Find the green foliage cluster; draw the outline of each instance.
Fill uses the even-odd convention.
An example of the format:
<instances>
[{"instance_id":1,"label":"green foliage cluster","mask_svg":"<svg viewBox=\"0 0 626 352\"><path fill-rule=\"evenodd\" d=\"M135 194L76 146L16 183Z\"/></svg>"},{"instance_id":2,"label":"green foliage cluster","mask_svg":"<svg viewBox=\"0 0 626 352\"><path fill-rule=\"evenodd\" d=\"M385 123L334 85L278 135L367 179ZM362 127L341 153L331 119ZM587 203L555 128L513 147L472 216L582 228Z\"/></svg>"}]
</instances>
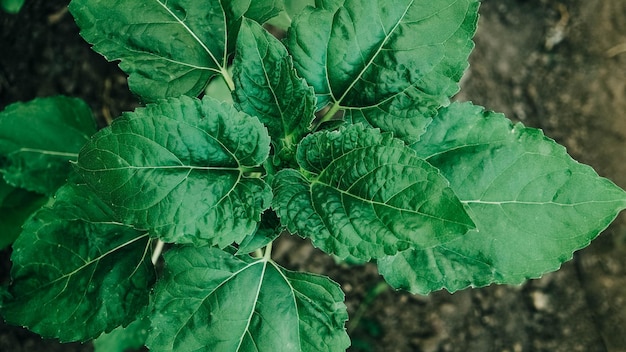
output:
<instances>
[{"instance_id":1,"label":"green foliage cluster","mask_svg":"<svg viewBox=\"0 0 626 352\"><path fill-rule=\"evenodd\" d=\"M70 9L84 37L97 52L118 63L127 74L129 87L146 105L115 119L110 126L96 132L89 107L76 98L50 97L12 105L0 113L0 227L3 246L13 242L11 284L2 291L0 314L9 322L62 341L96 340L96 348L113 352L144 345L155 351L341 351L351 344L344 327L348 317L341 288L327 277L287 270L271 259L272 242L288 232L309 239L318 248L341 259L374 261L389 285L423 295L438 289L456 290L493 284L517 284L556 269L599 234L626 206L626 192L568 156L564 148L534 129L510 122L502 115L468 103L451 103L473 47L479 4L478 0L318 0L306 7L280 1L215 0L203 2L188 0L71 0ZM231 94L225 102L210 96L209 82L222 79ZM277 39L266 30L268 21L287 30L284 40ZM156 268L165 243L163 270Z\"/></svg>"}]
</instances>

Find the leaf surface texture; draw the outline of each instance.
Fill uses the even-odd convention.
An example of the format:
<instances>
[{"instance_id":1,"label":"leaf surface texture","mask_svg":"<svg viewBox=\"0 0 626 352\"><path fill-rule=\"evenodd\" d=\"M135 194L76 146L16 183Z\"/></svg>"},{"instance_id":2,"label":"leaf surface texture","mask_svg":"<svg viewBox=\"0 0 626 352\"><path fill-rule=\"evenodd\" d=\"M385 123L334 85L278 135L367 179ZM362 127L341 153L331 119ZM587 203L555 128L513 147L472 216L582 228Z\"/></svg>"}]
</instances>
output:
<instances>
[{"instance_id":1,"label":"leaf surface texture","mask_svg":"<svg viewBox=\"0 0 626 352\"><path fill-rule=\"evenodd\" d=\"M9 298L5 298L0 305L0 313L9 323L25 326L43 336L58 338L62 341L87 341L120 325L130 323L148 303L148 292L155 279L155 272L150 259L150 241L148 235L130 227L110 221L112 214L106 205L97 199L86 186L68 186L60 189L52 206L43 208L27 221L22 233L13 246L11 275L12 281L8 288Z\"/></svg>"},{"instance_id":2,"label":"leaf surface texture","mask_svg":"<svg viewBox=\"0 0 626 352\"><path fill-rule=\"evenodd\" d=\"M318 98L318 109L328 104L338 105L345 109L345 120L353 123L360 122L392 132L399 138L414 142L429 123L437 108L448 104L448 98L458 91L458 82L467 66L467 59L473 47L472 37L476 29L478 1L470 0L415 0L367 1L347 0L343 1L319 1L316 8L309 7L295 18L290 30L287 43L298 71L314 88Z\"/></svg>"},{"instance_id":3,"label":"leaf surface texture","mask_svg":"<svg viewBox=\"0 0 626 352\"><path fill-rule=\"evenodd\" d=\"M263 22L279 13L282 8L282 1L221 0L200 2L192 0L115 0L72 0L69 9L81 30L81 35L93 45L93 49L106 57L109 61L121 60L120 66L129 76L129 88L146 101L155 101L160 98L175 97L182 95L197 96L204 88L212 76L225 74L229 58L234 50L235 39L243 16Z\"/></svg>"},{"instance_id":4,"label":"leaf surface texture","mask_svg":"<svg viewBox=\"0 0 626 352\"><path fill-rule=\"evenodd\" d=\"M311 239L315 245L327 252L346 259L349 255L365 260L393 254L409 248L425 248L446 242L464 234L473 224L446 181L435 168L416 156L415 152L390 135L361 125L353 125L338 131L316 133L304 139L298 148L298 161L304 173L290 169L279 171L274 181L275 198L273 205L287 228L292 232Z\"/></svg>"},{"instance_id":5,"label":"leaf surface texture","mask_svg":"<svg viewBox=\"0 0 626 352\"><path fill-rule=\"evenodd\" d=\"M149 230L156 236L167 242L206 244L225 246L238 242L254 231L263 211L269 207L272 195L270 187L260 178L246 177L247 172L263 163L269 154L269 137L265 128L257 119L235 110L231 105L220 103L210 98L200 100L183 96L167 100L141 108L118 119L108 128L101 131L81 150L76 168L90 187L113 208L119 221Z\"/></svg>"},{"instance_id":6,"label":"leaf surface texture","mask_svg":"<svg viewBox=\"0 0 626 352\"><path fill-rule=\"evenodd\" d=\"M483 286L493 283L518 284L529 278L537 278L546 272L555 270L565 261L571 259L573 252L586 246L626 207L626 193L609 180L599 177L591 167L580 164L567 155L565 148L548 138L539 130L512 123L501 114L486 112L481 108L468 103L456 103L441 111L420 141L412 146L415 151L443 173L475 222L476 228L464 236L429 249L407 251L392 257L382 258L379 262L380 271L393 286L424 294L442 288L453 291L470 286Z\"/></svg>"},{"instance_id":7,"label":"leaf surface texture","mask_svg":"<svg viewBox=\"0 0 626 352\"><path fill-rule=\"evenodd\" d=\"M76 160L80 149L96 131L90 108L80 99L61 96L38 98L25 103L13 103L0 113L0 173L9 184L21 188L48 195L53 195L66 181L71 170L70 160Z\"/></svg>"},{"instance_id":8,"label":"leaf surface texture","mask_svg":"<svg viewBox=\"0 0 626 352\"><path fill-rule=\"evenodd\" d=\"M153 351L195 351L210 348L217 351L272 351L279 347L280 351L332 351L345 350L350 344L344 328L347 312L343 302L344 296L338 285L324 277L312 274L291 272L280 267L271 261L255 260L247 256L237 257L215 248L184 246L165 253L166 267L164 278L156 287L152 319L153 328L146 344Z\"/></svg>"}]
</instances>

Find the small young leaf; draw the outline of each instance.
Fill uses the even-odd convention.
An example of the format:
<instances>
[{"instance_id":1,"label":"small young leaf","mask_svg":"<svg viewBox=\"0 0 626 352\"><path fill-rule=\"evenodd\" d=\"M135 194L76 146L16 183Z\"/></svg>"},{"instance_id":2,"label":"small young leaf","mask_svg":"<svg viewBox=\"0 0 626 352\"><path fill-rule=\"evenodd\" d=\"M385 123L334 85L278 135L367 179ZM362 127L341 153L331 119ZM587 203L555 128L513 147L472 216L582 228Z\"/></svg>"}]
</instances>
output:
<instances>
[{"instance_id":1,"label":"small young leaf","mask_svg":"<svg viewBox=\"0 0 626 352\"><path fill-rule=\"evenodd\" d=\"M116 119L110 127L102 130L81 150L76 169L91 188L114 210L119 221L145 229L166 242L205 244L225 246L241 240L254 231L263 211L269 207L272 195L269 185L259 178L246 177L248 172L262 164L269 154L270 139L264 126L256 119L236 110L230 105L220 103L210 97L200 100L183 96L152 104Z\"/></svg>"},{"instance_id":2,"label":"small young leaf","mask_svg":"<svg viewBox=\"0 0 626 352\"><path fill-rule=\"evenodd\" d=\"M44 204L49 199L47 197L8 185L4 180L0 178L0 250L11 244L18 237L22 230L22 225L27 218Z\"/></svg>"},{"instance_id":3,"label":"small young leaf","mask_svg":"<svg viewBox=\"0 0 626 352\"><path fill-rule=\"evenodd\" d=\"M305 81L297 76L291 59L282 43L275 38L255 22L245 19L242 25L237 43L237 52L234 63L234 79L236 88L234 96L241 110L251 115L256 116L267 126L274 143L278 156L286 154L283 159L293 159L297 143L309 132L310 125L314 118L315 102L315 95L312 88L307 85Z\"/></svg>"},{"instance_id":4,"label":"small young leaf","mask_svg":"<svg viewBox=\"0 0 626 352\"><path fill-rule=\"evenodd\" d=\"M277 173L274 182L275 199L273 205L285 226L292 232L311 239L315 245L327 252L345 258L349 255L365 260L393 254L409 248L425 248L444 243L464 234L473 224L447 183L437 170L421 159L400 141L378 131L358 125L353 125L338 131L316 133L304 139L298 149L298 163L310 176L306 177L298 171L287 169Z\"/></svg>"},{"instance_id":5,"label":"small young leaf","mask_svg":"<svg viewBox=\"0 0 626 352\"><path fill-rule=\"evenodd\" d=\"M8 289L9 298L3 300L0 309L1 316L12 324L25 326L44 337L54 337L64 341L83 341L91 339L120 325L130 323L148 302L149 289L155 279L155 274L150 258L150 241L147 234L111 221L112 212L84 186L73 186L67 185L58 190L53 207L46 207L36 213L25 223L23 232L13 245L11 283Z\"/></svg>"},{"instance_id":6,"label":"small young leaf","mask_svg":"<svg viewBox=\"0 0 626 352\"><path fill-rule=\"evenodd\" d=\"M124 0L113 2L106 0L73 0L68 7L81 30L81 35L93 45L93 49L106 57L109 61L121 60L120 66L129 76L129 88L146 101L155 101L162 98L184 95L198 96L213 75L225 75L229 57L234 50L234 42L243 16L262 22L282 11L281 1L220 0L204 2L189 0L162 1Z\"/></svg>"},{"instance_id":7,"label":"small young leaf","mask_svg":"<svg viewBox=\"0 0 626 352\"><path fill-rule=\"evenodd\" d=\"M565 261L571 259L574 251L584 247L604 229L626 205L626 193L610 181L598 176L592 168L573 161L562 146L544 136L541 131L518 124L514 125L501 114L486 112L480 107L457 103L441 111L420 141L412 146L420 156L442 171L476 223L476 228L464 236L429 249L411 250L379 260L379 267L386 280L396 287L423 294L442 288L453 291L470 286L483 286L493 283L518 284L529 278L536 278L547 272L555 270Z\"/></svg>"},{"instance_id":8,"label":"small young leaf","mask_svg":"<svg viewBox=\"0 0 626 352\"><path fill-rule=\"evenodd\" d=\"M65 183L71 168L69 161L77 158L80 149L96 131L95 124L89 107L80 99L61 96L38 98L25 103L13 103L0 113L0 172L8 183L17 187L48 195L52 195L59 187Z\"/></svg>"},{"instance_id":9,"label":"small young leaf","mask_svg":"<svg viewBox=\"0 0 626 352\"><path fill-rule=\"evenodd\" d=\"M384 131L394 132L396 137L413 141L421 134L430 121L437 108L448 103L448 98L458 91L458 82L468 64L467 59L473 46L471 39L476 29L478 0L417 0L369 1L346 0L342 1L318 1L318 8L308 8L295 18L290 29L287 42L297 70L302 77L313 86L318 97L318 109L330 103L346 109L345 119L349 122L365 122Z\"/></svg>"},{"instance_id":10,"label":"small young leaf","mask_svg":"<svg viewBox=\"0 0 626 352\"><path fill-rule=\"evenodd\" d=\"M279 351L344 351L351 343L343 327L348 316L343 302L344 296L339 286L326 277L305 273L290 272L269 261L253 259L247 256L236 257L213 247L193 247L185 246L170 250L165 255L166 268L164 276L155 289L154 310L152 317L152 328L147 343L150 350L182 352L204 350L207 346L216 351L275 351L279 345Z\"/></svg>"}]
</instances>

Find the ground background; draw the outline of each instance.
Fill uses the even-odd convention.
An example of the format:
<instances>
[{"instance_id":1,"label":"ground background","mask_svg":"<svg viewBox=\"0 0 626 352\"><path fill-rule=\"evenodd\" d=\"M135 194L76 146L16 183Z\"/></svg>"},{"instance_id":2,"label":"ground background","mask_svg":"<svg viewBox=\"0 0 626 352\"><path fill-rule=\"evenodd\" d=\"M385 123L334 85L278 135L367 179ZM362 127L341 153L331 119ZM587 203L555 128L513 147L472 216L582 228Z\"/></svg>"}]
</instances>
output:
<instances>
[{"instance_id":1,"label":"ground background","mask_svg":"<svg viewBox=\"0 0 626 352\"><path fill-rule=\"evenodd\" d=\"M274 252L279 261L288 267L327 274L341 284L347 295L346 303L356 325L352 327L353 351L591 351L626 351L626 217L623 213L591 246L581 251L559 271L519 287L497 286L454 293L438 292L425 297L388 290L372 265L352 267L339 265L304 241L293 238L281 239ZM463 91L456 99L473 101L532 127L542 128L546 134L566 146L571 155L581 162L592 165L598 172L626 189L626 0L587 1L581 0L487 0L482 3L480 24L470 68L463 81ZM65 12L66 0L28 0L21 13L14 16L0 14L0 109L15 101L56 94L79 96L88 102L101 121L136 107L137 102L128 92L124 75L117 67L91 51L78 35L70 15ZM61 345L52 340L44 340L21 329L0 324L0 352L91 351L91 344ZM8 251L0 252L0 280L6 280L9 268Z\"/></svg>"}]
</instances>

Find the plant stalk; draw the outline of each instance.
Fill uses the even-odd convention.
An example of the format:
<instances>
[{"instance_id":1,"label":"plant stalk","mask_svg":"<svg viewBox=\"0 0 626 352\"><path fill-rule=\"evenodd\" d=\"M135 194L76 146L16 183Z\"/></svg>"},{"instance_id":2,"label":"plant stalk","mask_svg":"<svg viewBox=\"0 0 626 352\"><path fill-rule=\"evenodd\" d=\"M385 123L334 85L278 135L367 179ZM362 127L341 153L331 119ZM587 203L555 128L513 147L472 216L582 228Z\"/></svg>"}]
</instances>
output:
<instances>
[{"instance_id":1,"label":"plant stalk","mask_svg":"<svg viewBox=\"0 0 626 352\"><path fill-rule=\"evenodd\" d=\"M231 92L234 92L235 88L234 82L226 67L222 67L220 71L223 79Z\"/></svg>"},{"instance_id":2,"label":"plant stalk","mask_svg":"<svg viewBox=\"0 0 626 352\"><path fill-rule=\"evenodd\" d=\"M340 109L341 105L337 102L332 105L332 106L326 113L319 121L315 127L314 130L315 130L324 123L330 121Z\"/></svg>"},{"instance_id":3,"label":"plant stalk","mask_svg":"<svg viewBox=\"0 0 626 352\"><path fill-rule=\"evenodd\" d=\"M163 250L164 246L165 243L161 240L158 240L154 249L151 259L152 264L155 266Z\"/></svg>"},{"instance_id":4,"label":"plant stalk","mask_svg":"<svg viewBox=\"0 0 626 352\"><path fill-rule=\"evenodd\" d=\"M268 242L267 247L266 245L263 259L266 261L272 260L271 259L271 254L273 245L273 241L269 243Z\"/></svg>"}]
</instances>

